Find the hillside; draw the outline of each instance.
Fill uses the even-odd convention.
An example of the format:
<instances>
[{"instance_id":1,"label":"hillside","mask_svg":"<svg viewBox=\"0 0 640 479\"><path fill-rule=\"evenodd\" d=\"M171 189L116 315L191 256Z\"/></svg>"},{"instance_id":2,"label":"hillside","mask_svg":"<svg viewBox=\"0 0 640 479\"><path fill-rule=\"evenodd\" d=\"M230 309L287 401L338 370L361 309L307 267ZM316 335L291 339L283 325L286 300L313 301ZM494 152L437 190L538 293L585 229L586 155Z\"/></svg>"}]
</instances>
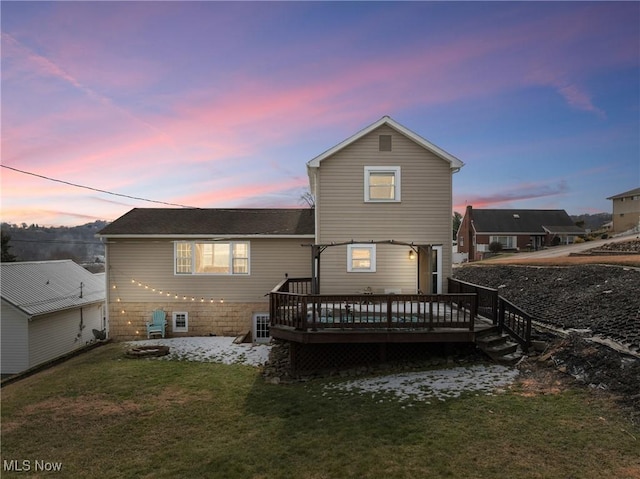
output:
<instances>
[{"instance_id":1,"label":"hillside","mask_svg":"<svg viewBox=\"0 0 640 479\"><path fill-rule=\"evenodd\" d=\"M105 227L108 223L104 221L97 221L92 223L71 227L43 227L33 224L29 226L25 224L19 225L5 223L1 224L2 234L10 237L9 243L9 252L15 256L17 261L33 261L67 259L71 259L80 264L104 263L104 245L95 236L98 231Z\"/></svg>"}]
</instances>

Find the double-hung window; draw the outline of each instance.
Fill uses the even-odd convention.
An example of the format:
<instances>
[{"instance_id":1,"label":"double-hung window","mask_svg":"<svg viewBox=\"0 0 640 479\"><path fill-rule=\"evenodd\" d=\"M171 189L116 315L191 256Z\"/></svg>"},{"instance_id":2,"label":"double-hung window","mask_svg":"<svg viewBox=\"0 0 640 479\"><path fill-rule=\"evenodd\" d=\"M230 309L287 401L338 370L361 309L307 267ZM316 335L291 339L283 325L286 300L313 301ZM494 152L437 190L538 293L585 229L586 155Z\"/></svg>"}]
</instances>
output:
<instances>
[{"instance_id":1,"label":"double-hung window","mask_svg":"<svg viewBox=\"0 0 640 479\"><path fill-rule=\"evenodd\" d=\"M175 273L180 275L185 274L208 274L231 275L244 275L249 274L249 243L242 241L214 241L204 242L193 241L189 242L175 242Z\"/></svg>"},{"instance_id":2,"label":"double-hung window","mask_svg":"<svg viewBox=\"0 0 640 479\"><path fill-rule=\"evenodd\" d=\"M376 244L352 244L348 245L347 254L348 257L347 262L347 272L376 272Z\"/></svg>"},{"instance_id":3,"label":"double-hung window","mask_svg":"<svg viewBox=\"0 0 640 479\"><path fill-rule=\"evenodd\" d=\"M372 166L364 166L364 181L365 185L364 192L364 198L365 202L399 202L401 199L400 167Z\"/></svg>"}]
</instances>

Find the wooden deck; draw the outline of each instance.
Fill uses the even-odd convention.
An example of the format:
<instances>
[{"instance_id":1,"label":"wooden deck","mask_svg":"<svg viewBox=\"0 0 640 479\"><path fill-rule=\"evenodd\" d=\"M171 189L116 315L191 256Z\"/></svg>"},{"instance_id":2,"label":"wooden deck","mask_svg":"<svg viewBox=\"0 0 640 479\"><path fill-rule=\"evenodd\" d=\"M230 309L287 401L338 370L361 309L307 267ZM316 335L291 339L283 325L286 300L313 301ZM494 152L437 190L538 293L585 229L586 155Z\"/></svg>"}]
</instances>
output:
<instances>
[{"instance_id":1,"label":"wooden deck","mask_svg":"<svg viewBox=\"0 0 640 479\"><path fill-rule=\"evenodd\" d=\"M494 327L493 322L478 315L477 293L464 292L436 295L373 294L331 295L310 294L310 279L287 279L277 286L270 294L271 337L304 344L313 343L416 343L443 342L475 342L477 336Z\"/></svg>"}]
</instances>

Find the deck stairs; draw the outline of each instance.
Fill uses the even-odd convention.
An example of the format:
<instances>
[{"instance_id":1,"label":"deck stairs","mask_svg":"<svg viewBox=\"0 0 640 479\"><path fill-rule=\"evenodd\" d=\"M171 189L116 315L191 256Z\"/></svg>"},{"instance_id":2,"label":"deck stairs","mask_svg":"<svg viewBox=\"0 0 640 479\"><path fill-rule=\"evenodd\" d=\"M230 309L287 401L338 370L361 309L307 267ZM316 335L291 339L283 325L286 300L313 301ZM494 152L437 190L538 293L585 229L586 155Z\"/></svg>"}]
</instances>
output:
<instances>
[{"instance_id":1,"label":"deck stairs","mask_svg":"<svg viewBox=\"0 0 640 479\"><path fill-rule=\"evenodd\" d=\"M522 358L522 350L519 344L511 339L509 335L499 332L498 328L492 328L477 335L475 340L477 347L494 361L500 364L513 365L517 363Z\"/></svg>"}]
</instances>

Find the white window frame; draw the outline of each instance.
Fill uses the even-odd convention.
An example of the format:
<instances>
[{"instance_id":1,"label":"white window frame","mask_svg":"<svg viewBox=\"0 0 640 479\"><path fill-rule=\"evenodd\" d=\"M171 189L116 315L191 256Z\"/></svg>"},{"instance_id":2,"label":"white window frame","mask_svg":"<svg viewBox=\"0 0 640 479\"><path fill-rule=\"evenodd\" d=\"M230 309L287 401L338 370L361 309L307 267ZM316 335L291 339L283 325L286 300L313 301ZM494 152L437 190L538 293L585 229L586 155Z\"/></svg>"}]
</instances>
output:
<instances>
[{"instance_id":1,"label":"white window frame","mask_svg":"<svg viewBox=\"0 0 640 479\"><path fill-rule=\"evenodd\" d=\"M269 313L267 312L265 313L254 313L252 320L252 332L253 342L258 343L267 343L271 340L270 333ZM263 334L266 333L266 336Z\"/></svg>"},{"instance_id":2,"label":"white window frame","mask_svg":"<svg viewBox=\"0 0 640 479\"><path fill-rule=\"evenodd\" d=\"M194 275L242 276L246 276L250 275L250 241L176 241L174 244L174 274L179 276ZM196 245L208 245L206 244L227 245L229 257L228 272L200 272L196 271L196 259L195 257ZM247 256L234 256L235 245L246 245ZM234 267L240 261L246 261L246 271L240 272L234 272ZM180 250L184 250L182 255L178 255ZM190 248L183 248L186 244Z\"/></svg>"},{"instance_id":3,"label":"white window frame","mask_svg":"<svg viewBox=\"0 0 640 479\"><path fill-rule=\"evenodd\" d=\"M172 332L188 332L188 312L173 312L172 315ZM177 326L178 315L179 316L184 316L184 320L185 324L184 326Z\"/></svg>"},{"instance_id":4,"label":"white window frame","mask_svg":"<svg viewBox=\"0 0 640 479\"><path fill-rule=\"evenodd\" d=\"M376 273L376 244L351 244L347 246L347 272L354 273ZM353 262L354 258L353 257L354 250L363 250L366 249L370 251L370 264L369 268L354 267Z\"/></svg>"},{"instance_id":5,"label":"white window frame","mask_svg":"<svg viewBox=\"0 0 640 479\"><path fill-rule=\"evenodd\" d=\"M517 236L507 235L496 235L494 236L490 236L489 243L490 244L494 242L498 242L502 244L503 249L517 249ZM507 238L506 243L501 241L500 242L500 238Z\"/></svg>"},{"instance_id":6,"label":"white window frame","mask_svg":"<svg viewBox=\"0 0 640 479\"><path fill-rule=\"evenodd\" d=\"M367 202L378 203L401 202L401 168L398 166L364 166L364 201ZM370 178L372 173L389 173L394 175L394 197L391 199L378 199L370 197Z\"/></svg>"}]
</instances>

